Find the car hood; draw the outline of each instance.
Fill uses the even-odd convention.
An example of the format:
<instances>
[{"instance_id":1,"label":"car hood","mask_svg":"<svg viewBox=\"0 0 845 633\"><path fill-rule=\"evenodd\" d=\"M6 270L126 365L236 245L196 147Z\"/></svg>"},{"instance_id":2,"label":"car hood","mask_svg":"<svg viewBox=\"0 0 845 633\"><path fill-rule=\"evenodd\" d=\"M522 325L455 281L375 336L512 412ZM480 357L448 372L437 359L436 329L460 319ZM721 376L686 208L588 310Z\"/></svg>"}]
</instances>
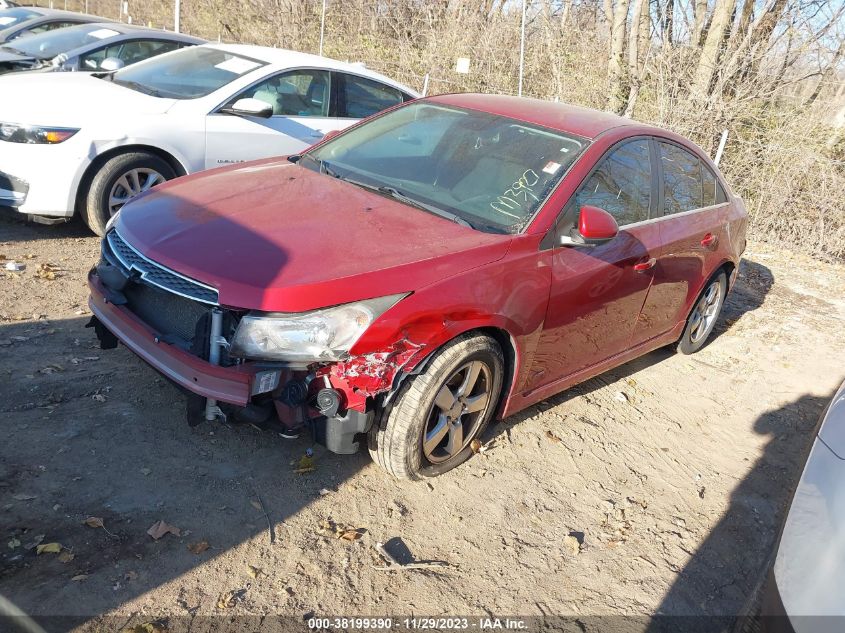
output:
<instances>
[{"instance_id":1,"label":"car hood","mask_svg":"<svg viewBox=\"0 0 845 633\"><path fill-rule=\"evenodd\" d=\"M159 187L126 205L115 226L122 238L148 258L218 289L220 303L231 307L282 312L299 312L374 297L414 291L437 281L502 258L507 251L512 237L480 232L334 178L305 169L280 158L189 176Z\"/></svg>"},{"instance_id":2,"label":"car hood","mask_svg":"<svg viewBox=\"0 0 845 633\"><path fill-rule=\"evenodd\" d=\"M165 113L176 101L170 99L164 99L146 95L85 73L22 73L3 76L2 97L0 101L0 121L29 124L74 127L83 127L86 123L108 121L116 116L124 118L136 115Z\"/></svg>"}]
</instances>

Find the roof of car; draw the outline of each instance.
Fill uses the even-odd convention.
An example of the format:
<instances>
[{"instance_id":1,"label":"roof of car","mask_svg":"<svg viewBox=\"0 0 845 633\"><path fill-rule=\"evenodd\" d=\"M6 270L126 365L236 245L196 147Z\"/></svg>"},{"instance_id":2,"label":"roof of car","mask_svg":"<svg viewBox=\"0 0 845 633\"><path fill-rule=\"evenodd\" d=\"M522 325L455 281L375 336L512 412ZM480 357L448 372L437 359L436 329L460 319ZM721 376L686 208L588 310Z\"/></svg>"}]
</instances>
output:
<instances>
[{"instance_id":1,"label":"roof of car","mask_svg":"<svg viewBox=\"0 0 845 633\"><path fill-rule=\"evenodd\" d=\"M44 8L35 6L21 6L16 8L25 9L39 14L40 16L53 18L55 17L78 18L76 19L82 18L93 21L110 22L112 21L106 18L84 13L55 9Z\"/></svg>"},{"instance_id":2,"label":"roof of car","mask_svg":"<svg viewBox=\"0 0 845 633\"><path fill-rule=\"evenodd\" d=\"M396 81L366 67L362 64L343 62L326 57L284 49L266 47L254 45L234 44L222 44L217 43L208 45L220 49L246 56L272 64L293 67L318 67L348 72L378 80L396 87L417 97L416 91Z\"/></svg>"},{"instance_id":3,"label":"roof of car","mask_svg":"<svg viewBox=\"0 0 845 633\"><path fill-rule=\"evenodd\" d=\"M470 93L466 94L450 94L431 97L426 100L483 111L531 123L592 139L613 128L624 126L651 127L624 117L588 108L530 98L501 95Z\"/></svg>"},{"instance_id":4,"label":"roof of car","mask_svg":"<svg viewBox=\"0 0 845 633\"><path fill-rule=\"evenodd\" d=\"M190 41L198 43L205 43L207 40L189 35L141 25L132 25L123 23L105 22L100 23L89 23L67 28L83 28L100 27L114 31L120 34L130 34L139 33L156 35L161 36L170 36L178 40Z\"/></svg>"}]
</instances>

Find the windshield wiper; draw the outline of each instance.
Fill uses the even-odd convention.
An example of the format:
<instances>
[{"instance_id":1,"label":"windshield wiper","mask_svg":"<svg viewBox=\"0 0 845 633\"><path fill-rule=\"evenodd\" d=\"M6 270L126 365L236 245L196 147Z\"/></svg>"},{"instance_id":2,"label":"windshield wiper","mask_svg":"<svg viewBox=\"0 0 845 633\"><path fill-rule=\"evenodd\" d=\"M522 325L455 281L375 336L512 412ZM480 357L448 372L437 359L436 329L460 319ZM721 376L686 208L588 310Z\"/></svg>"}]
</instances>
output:
<instances>
[{"instance_id":1,"label":"windshield wiper","mask_svg":"<svg viewBox=\"0 0 845 633\"><path fill-rule=\"evenodd\" d=\"M328 175L329 176L340 179L340 175L333 169L327 161L315 157L309 153L304 153L302 154L289 156L288 160L296 165L298 163L304 158L318 166L319 173Z\"/></svg>"},{"instance_id":2,"label":"windshield wiper","mask_svg":"<svg viewBox=\"0 0 845 633\"><path fill-rule=\"evenodd\" d=\"M142 84L138 82L112 79L113 84L114 83L145 94L156 97L161 97L161 93L158 91Z\"/></svg>"},{"instance_id":3,"label":"windshield wiper","mask_svg":"<svg viewBox=\"0 0 845 633\"><path fill-rule=\"evenodd\" d=\"M463 218L442 208L419 201L408 196L393 187L381 185L372 185L344 177L337 176L340 179L349 183L393 198L403 203L452 221L462 226L474 229L473 225Z\"/></svg>"},{"instance_id":4,"label":"windshield wiper","mask_svg":"<svg viewBox=\"0 0 845 633\"><path fill-rule=\"evenodd\" d=\"M471 223L459 216L444 209L413 199L393 187L382 185L372 185L339 174L327 161L315 157L308 153L292 156L287 159L294 163L298 163L304 158L318 166L320 173L330 176L359 187L390 197L410 206L423 210L454 222L462 226L470 228L475 228Z\"/></svg>"}]
</instances>

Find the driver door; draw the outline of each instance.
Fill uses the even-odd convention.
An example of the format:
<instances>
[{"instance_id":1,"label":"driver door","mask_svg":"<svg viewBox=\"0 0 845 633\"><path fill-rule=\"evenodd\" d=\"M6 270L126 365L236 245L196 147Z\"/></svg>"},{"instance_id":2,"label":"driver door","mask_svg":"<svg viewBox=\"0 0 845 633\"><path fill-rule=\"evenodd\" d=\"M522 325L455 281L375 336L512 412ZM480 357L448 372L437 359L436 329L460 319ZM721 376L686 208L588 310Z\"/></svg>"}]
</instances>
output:
<instances>
[{"instance_id":1,"label":"driver door","mask_svg":"<svg viewBox=\"0 0 845 633\"><path fill-rule=\"evenodd\" d=\"M226 103L226 107L243 98L252 98L266 102L274 109L271 118L265 118L224 114L218 109L206 117L206 169L257 159L297 153L319 141L327 132L347 126L350 122L330 117L331 97L331 72L323 70L301 69L277 74L243 91Z\"/></svg>"},{"instance_id":2,"label":"driver door","mask_svg":"<svg viewBox=\"0 0 845 633\"><path fill-rule=\"evenodd\" d=\"M537 349L530 387L542 387L587 369L628 349L637 342L632 341L640 312L653 279L654 266L638 269L634 266L654 262L660 246L658 228L649 220L656 212L655 162L648 138L636 138L615 146L604 158L568 204L558 224L558 231L565 234L577 221L579 209L585 205L598 206L613 215L620 227L617 237L606 243L595 246L554 244L551 289L544 328Z\"/></svg>"}]
</instances>

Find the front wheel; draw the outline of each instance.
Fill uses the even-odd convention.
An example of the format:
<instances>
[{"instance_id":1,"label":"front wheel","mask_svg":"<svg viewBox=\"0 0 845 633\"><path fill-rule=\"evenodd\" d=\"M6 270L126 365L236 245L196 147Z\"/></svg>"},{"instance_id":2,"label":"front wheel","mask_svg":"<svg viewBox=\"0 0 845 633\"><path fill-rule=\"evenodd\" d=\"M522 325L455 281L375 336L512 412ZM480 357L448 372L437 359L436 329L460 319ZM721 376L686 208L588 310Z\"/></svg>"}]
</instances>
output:
<instances>
[{"instance_id":1,"label":"front wheel","mask_svg":"<svg viewBox=\"0 0 845 633\"><path fill-rule=\"evenodd\" d=\"M132 152L118 155L105 162L94 176L83 205L82 212L84 221L93 232L100 236L104 234L106 225L110 218L134 197L176 176L171 166L160 157L148 152Z\"/></svg>"},{"instance_id":2,"label":"front wheel","mask_svg":"<svg viewBox=\"0 0 845 633\"><path fill-rule=\"evenodd\" d=\"M471 442L482 434L494 414L502 388L504 365L502 352L496 341L485 335L466 334L455 339L438 352L423 373L410 379L404 386L380 427L372 429L369 441L371 455L378 464L397 478L415 480L437 476L461 464L472 455Z\"/></svg>"},{"instance_id":3,"label":"front wheel","mask_svg":"<svg viewBox=\"0 0 845 633\"><path fill-rule=\"evenodd\" d=\"M719 271L708 283L697 299L688 319L683 333L677 344L677 350L681 353L687 355L697 352L706 344L713 330L724 303L727 287L727 278L724 271Z\"/></svg>"}]
</instances>

